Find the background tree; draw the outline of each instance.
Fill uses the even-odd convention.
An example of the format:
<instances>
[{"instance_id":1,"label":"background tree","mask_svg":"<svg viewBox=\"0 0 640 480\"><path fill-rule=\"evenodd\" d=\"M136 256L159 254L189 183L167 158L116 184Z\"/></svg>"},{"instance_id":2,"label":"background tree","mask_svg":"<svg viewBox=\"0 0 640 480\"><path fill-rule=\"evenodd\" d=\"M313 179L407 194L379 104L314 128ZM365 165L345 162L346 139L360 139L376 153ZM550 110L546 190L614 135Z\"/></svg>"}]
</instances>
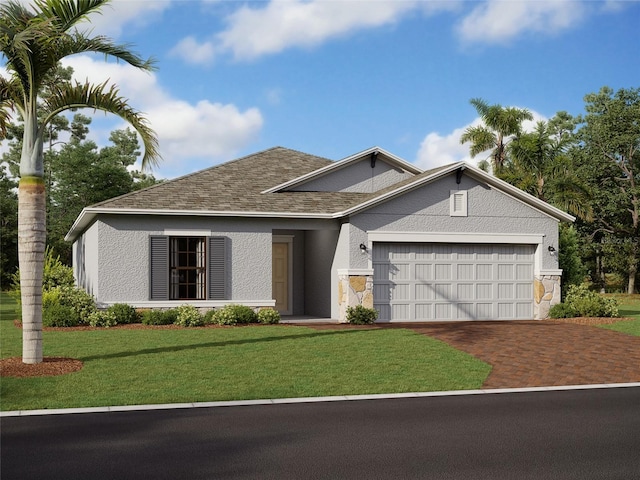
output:
<instances>
[{"instance_id":1,"label":"background tree","mask_svg":"<svg viewBox=\"0 0 640 480\"><path fill-rule=\"evenodd\" d=\"M581 163L577 173L591 186L591 200L595 221L591 229L591 238L600 245L596 250L597 254L603 254L603 244L618 245L609 249L609 265L623 271L627 281L627 293L635 293L640 247L640 88L621 89L615 92L608 87L604 87L597 93L585 95L586 113L582 118L578 136L581 145L580 157ZM624 255L623 259L614 257Z\"/></svg>"},{"instance_id":2,"label":"background tree","mask_svg":"<svg viewBox=\"0 0 640 480\"><path fill-rule=\"evenodd\" d=\"M37 97L43 93L45 79L66 56L86 52L97 52L123 61L143 70L152 70L152 62L133 53L125 46L115 44L108 38L80 32L76 27L91 14L99 11L109 0L35 0L32 7L25 6L15 0L7 0L0 5L0 47L10 78L0 78L0 108L8 108L21 114L24 127L20 166L18 218L18 250L21 284L23 335L23 363L42 363L42 276L46 236L45 223L46 204L43 145L46 131L55 117L66 110L85 107L102 110L116 114L132 125L140 135L145 146L144 166L158 158L157 139L143 117L128 105L126 99L120 97L115 87L108 88L107 83L96 85L87 82L70 85L62 83L53 86L43 105L39 106ZM6 116L0 116L0 132L6 124Z\"/></svg>"},{"instance_id":3,"label":"background tree","mask_svg":"<svg viewBox=\"0 0 640 480\"><path fill-rule=\"evenodd\" d=\"M461 143L471 143L470 154L472 158L485 151L490 151L491 164L494 174L498 175L507 161L507 145L522 133L522 123L526 120L532 120L533 116L528 110L511 107L503 107L499 104L490 105L480 98L475 98L469 101L475 108L482 121L482 125L469 127L465 130L460 139Z\"/></svg>"},{"instance_id":4,"label":"background tree","mask_svg":"<svg viewBox=\"0 0 640 480\"><path fill-rule=\"evenodd\" d=\"M17 248L17 212L18 202L16 189L18 184L8 176L5 165L0 165L0 285L3 290L10 287L12 274L16 271L18 261Z\"/></svg>"},{"instance_id":5,"label":"background tree","mask_svg":"<svg viewBox=\"0 0 640 480\"><path fill-rule=\"evenodd\" d=\"M560 112L547 122L539 121L532 132L523 133L512 141L509 147L510 162L506 165L498 176L502 179L514 185L538 198L585 220L591 220L593 212L589 202L589 190L586 184L579 179L575 172L575 166L570 152L578 143L573 131L577 122L567 112Z\"/></svg>"}]
</instances>

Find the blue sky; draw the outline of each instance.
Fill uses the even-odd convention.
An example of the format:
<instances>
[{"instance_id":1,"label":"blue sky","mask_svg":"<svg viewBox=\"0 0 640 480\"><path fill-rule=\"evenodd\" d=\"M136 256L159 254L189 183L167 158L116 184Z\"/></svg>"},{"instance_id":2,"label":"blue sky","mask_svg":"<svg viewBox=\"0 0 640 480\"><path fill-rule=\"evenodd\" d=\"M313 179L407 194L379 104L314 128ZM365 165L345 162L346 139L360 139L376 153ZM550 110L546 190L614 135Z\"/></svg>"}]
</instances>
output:
<instances>
[{"instance_id":1,"label":"blue sky","mask_svg":"<svg viewBox=\"0 0 640 480\"><path fill-rule=\"evenodd\" d=\"M137 72L123 64L105 63L101 57L75 56L64 63L73 66L78 79L113 80L135 108L145 112L159 136L163 162L153 171L157 177L170 178L278 145L337 160L376 145L425 169L468 158L468 146L460 146L458 138L466 127L479 121L468 99L480 97L491 103L528 108L539 118L549 118L562 109L576 115L583 112L585 95L607 85L615 89L640 86L640 1L477 1L349 0L265 1L255 2L208 0L114 0L101 16L92 17L93 33L109 35L119 42L132 43L139 54L156 58L158 70L151 74ZM98 144L104 144L111 130L125 126L116 118L96 115L91 132Z\"/></svg>"}]
</instances>

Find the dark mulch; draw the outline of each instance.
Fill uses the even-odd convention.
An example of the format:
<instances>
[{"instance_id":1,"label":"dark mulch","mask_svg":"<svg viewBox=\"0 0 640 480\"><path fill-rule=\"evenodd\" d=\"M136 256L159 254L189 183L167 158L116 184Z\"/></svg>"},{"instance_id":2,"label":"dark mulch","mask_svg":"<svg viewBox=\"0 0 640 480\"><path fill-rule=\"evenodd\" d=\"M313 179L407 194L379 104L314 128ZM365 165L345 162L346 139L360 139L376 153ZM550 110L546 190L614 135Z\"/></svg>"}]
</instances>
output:
<instances>
[{"instance_id":1,"label":"dark mulch","mask_svg":"<svg viewBox=\"0 0 640 480\"><path fill-rule=\"evenodd\" d=\"M42 363L32 364L27 364L23 363L21 357L11 357L0 360L0 377L15 377L19 378L30 377L55 376L71 373L81 370L83 366L83 362L75 359L59 357L45 357Z\"/></svg>"}]
</instances>

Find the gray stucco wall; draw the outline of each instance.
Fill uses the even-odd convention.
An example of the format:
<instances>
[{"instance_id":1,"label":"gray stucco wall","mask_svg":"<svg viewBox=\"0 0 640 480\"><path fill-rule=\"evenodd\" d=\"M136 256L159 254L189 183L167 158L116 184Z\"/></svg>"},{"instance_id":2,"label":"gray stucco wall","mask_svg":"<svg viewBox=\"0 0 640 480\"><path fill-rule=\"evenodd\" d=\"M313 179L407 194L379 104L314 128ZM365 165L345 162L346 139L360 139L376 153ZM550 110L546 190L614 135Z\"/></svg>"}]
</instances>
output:
<instances>
[{"instance_id":1,"label":"gray stucco wall","mask_svg":"<svg viewBox=\"0 0 640 480\"><path fill-rule=\"evenodd\" d=\"M392 166L380 159L376 161L375 168L371 168L370 159L365 159L308 182L300 186L293 188L294 191L318 191L351 192L370 193L380 190L396 183L412 175L404 170L396 168Z\"/></svg>"},{"instance_id":2,"label":"gray stucco wall","mask_svg":"<svg viewBox=\"0 0 640 480\"><path fill-rule=\"evenodd\" d=\"M99 265L98 242L98 235L99 227L97 223L94 223L73 244L72 249L74 275L77 284L91 294L97 297L99 294Z\"/></svg>"},{"instance_id":3,"label":"gray stucco wall","mask_svg":"<svg viewBox=\"0 0 640 480\"><path fill-rule=\"evenodd\" d=\"M558 221L539 211L503 193L478 182L466 176L462 177L461 185L457 185L455 173L444 178L354 216L350 219L353 229L349 239L349 250L351 254L350 268L367 268L368 262L366 256L355 255L361 242L367 242L367 232L378 231L457 233L469 234L478 233L511 234L545 234L543 252L550 245L558 249ZM450 190L468 190L468 217L450 217ZM557 256L542 255L542 269L558 269Z\"/></svg>"},{"instance_id":4,"label":"gray stucco wall","mask_svg":"<svg viewBox=\"0 0 640 480\"><path fill-rule=\"evenodd\" d=\"M99 233L99 244L97 248L99 257L100 271L97 301L102 302L143 302L149 300L149 236L154 235L164 235L166 229L201 232L205 231L214 236L224 236L228 238L230 250L228 254L229 276L227 289L233 301L271 299L271 225L261 221L252 222L238 219L163 217L153 217L122 215L103 215L96 223ZM95 253L87 248L87 256Z\"/></svg>"},{"instance_id":5,"label":"gray stucco wall","mask_svg":"<svg viewBox=\"0 0 640 480\"><path fill-rule=\"evenodd\" d=\"M338 240L338 230L315 230L305 232L306 241L305 248L306 267L304 281L306 286L305 297L305 314L320 317L331 317L331 290L332 280L331 267L334 257Z\"/></svg>"}]
</instances>

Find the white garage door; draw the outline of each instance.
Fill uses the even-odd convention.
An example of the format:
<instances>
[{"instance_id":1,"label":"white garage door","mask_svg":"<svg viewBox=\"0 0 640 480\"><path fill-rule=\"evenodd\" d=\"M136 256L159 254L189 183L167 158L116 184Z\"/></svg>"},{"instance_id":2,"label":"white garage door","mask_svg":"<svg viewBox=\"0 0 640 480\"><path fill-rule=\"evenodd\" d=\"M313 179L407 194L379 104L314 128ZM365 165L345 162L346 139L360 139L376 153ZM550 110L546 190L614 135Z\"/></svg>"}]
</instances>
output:
<instances>
[{"instance_id":1,"label":"white garage door","mask_svg":"<svg viewBox=\"0 0 640 480\"><path fill-rule=\"evenodd\" d=\"M510 319L533 319L533 287L534 245L494 245L407 243L373 243L374 292L374 306L379 312L379 321L493 320Z\"/></svg>"}]
</instances>

